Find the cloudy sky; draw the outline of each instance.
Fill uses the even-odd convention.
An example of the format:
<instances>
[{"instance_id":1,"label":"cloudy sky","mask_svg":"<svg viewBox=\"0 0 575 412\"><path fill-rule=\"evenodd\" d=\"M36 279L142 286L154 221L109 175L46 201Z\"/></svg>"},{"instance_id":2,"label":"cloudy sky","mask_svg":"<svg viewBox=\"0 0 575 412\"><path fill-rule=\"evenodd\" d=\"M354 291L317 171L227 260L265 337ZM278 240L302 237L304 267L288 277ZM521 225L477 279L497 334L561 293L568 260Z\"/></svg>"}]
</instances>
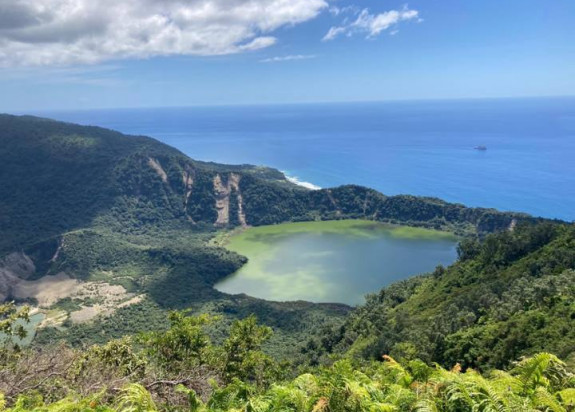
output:
<instances>
[{"instance_id":1,"label":"cloudy sky","mask_svg":"<svg viewBox=\"0 0 575 412\"><path fill-rule=\"evenodd\" d=\"M522 96L575 95L575 2L571 0L422 0L410 2L379 0L0 0L0 111L113 107L135 107L333 101Z\"/></svg>"}]
</instances>

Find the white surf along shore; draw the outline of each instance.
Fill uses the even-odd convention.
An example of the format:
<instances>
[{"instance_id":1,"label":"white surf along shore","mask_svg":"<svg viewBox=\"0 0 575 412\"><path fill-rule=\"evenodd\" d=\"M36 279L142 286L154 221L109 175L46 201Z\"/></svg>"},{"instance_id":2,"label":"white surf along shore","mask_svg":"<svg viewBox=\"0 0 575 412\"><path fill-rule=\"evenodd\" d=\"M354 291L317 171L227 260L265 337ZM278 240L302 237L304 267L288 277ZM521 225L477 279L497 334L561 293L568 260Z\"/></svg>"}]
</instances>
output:
<instances>
[{"instance_id":1,"label":"white surf along shore","mask_svg":"<svg viewBox=\"0 0 575 412\"><path fill-rule=\"evenodd\" d=\"M299 186L304 187L311 190L318 190L322 189L321 187L309 182L303 181L294 176L290 176L287 172L283 171L282 172L286 179L290 182Z\"/></svg>"}]
</instances>

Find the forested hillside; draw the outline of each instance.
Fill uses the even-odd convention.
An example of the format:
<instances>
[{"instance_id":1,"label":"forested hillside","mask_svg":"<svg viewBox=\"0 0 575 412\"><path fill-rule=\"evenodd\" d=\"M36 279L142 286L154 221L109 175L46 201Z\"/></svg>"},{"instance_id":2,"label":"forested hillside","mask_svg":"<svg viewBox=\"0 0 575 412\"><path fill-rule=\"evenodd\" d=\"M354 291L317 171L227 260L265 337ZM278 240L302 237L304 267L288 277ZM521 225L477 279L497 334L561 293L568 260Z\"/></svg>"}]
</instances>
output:
<instances>
[{"instance_id":1,"label":"forested hillside","mask_svg":"<svg viewBox=\"0 0 575 412\"><path fill-rule=\"evenodd\" d=\"M505 368L518 357L542 351L554 352L575 367L575 227L571 225L559 226L545 223L534 225L519 225L514 230L490 235L483 241L468 239L459 243L459 261L447 268L439 266L433 273L399 282L369 297L366 304L356 309L341 327L310 340L303 351L309 355L312 363L323 362L326 354L346 354L353 357L378 359L383 353L407 361L417 358L446 365L457 364L486 371L492 368Z\"/></svg>"},{"instance_id":2,"label":"forested hillside","mask_svg":"<svg viewBox=\"0 0 575 412\"><path fill-rule=\"evenodd\" d=\"M565 412L573 410L575 403L575 376L564 362L552 354L543 352L519 360L505 371L495 370L482 374L456 363L448 369L436 364L430 365L416 358L397 360L387 355L372 361L359 361L353 356L346 356L325 366L295 370L286 362L278 362L262 351L262 344L273 334L271 329L257 324L254 316L234 322L221 345L212 343L205 331L206 324L219 321L209 316L192 317L180 312L170 314L170 328L163 332L147 333L112 341L100 346L95 345L80 351L62 345L22 351L6 345L0 352L0 408L9 411L239 411L268 412L285 411L309 412L328 411L554 411ZM4 306L1 313L12 318L0 324L2 331L18 333L14 320L27 315Z\"/></svg>"},{"instance_id":3,"label":"forested hillside","mask_svg":"<svg viewBox=\"0 0 575 412\"><path fill-rule=\"evenodd\" d=\"M343 411L573 411L575 404L575 226L543 223L518 225L513 230L491 235L480 241L469 239L459 245L459 261L448 268L438 267L433 273L397 283L370 297L367 303L357 308L339 328L319 330L308 324L307 335L315 336L299 347L302 356L286 360L273 356L265 347L275 330L257 323L256 317L246 315L226 326L223 318L208 315L192 316L186 312L172 312L166 320L163 332L132 332L129 336L80 349L54 342L22 350L5 338L23 332L21 320L28 314L9 305L0 307L5 340L0 353L0 398L9 411L137 411ZM214 329L222 334L213 341Z\"/></svg>"},{"instance_id":4,"label":"forested hillside","mask_svg":"<svg viewBox=\"0 0 575 412\"><path fill-rule=\"evenodd\" d=\"M61 337L76 343L102 341L141 330L165 327L165 310L191 308L199 312L225 313L228 320L256 313L263 322L286 333L273 341L281 347L293 348L290 342L298 341L311 325L337 323L349 309L343 305L315 305L303 302L281 304L239 296L233 297L214 291L213 285L245 263L246 259L213 243L213 237L227 228L306 220L361 218L449 230L461 235L482 235L533 219L525 215L465 207L436 199L407 196L386 196L370 189L354 186L311 191L289 183L279 171L265 167L224 165L195 161L174 149L148 137L128 136L102 128L82 126L27 116L0 115L0 233L0 299L12 299L38 307L46 314L37 342L47 342Z\"/></svg>"},{"instance_id":5,"label":"forested hillside","mask_svg":"<svg viewBox=\"0 0 575 412\"><path fill-rule=\"evenodd\" d=\"M78 228L99 226L127 234L139 234L154 227L196 230L215 225L258 225L289 221L359 217L451 229L462 233L477 232L484 233L508 227L514 219L527 219L525 215L498 212L494 210L468 208L436 199L407 196L387 197L375 191L357 186L351 186L315 191L309 191L288 182L280 171L263 167L222 165L194 161L178 151L148 137L135 137L96 127L88 127L25 116L0 115L0 161L2 165L0 172L0 229L4 235L0 241L0 251L10 252Z\"/></svg>"},{"instance_id":6,"label":"forested hillside","mask_svg":"<svg viewBox=\"0 0 575 412\"><path fill-rule=\"evenodd\" d=\"M253 166L231 166L194 161L178 151L147 137L126 136L112 131L36 118L0 115L0 299L17 303L0 305L0 410L105 410L324 411L573 411L575 398L575 227L571 224L443 202L438 199L409 196L387 196L370 189L352 185L314 191L292 185L278 170ZM247 259L222 247L218 239L234 228L293 221L359 218L452 231L462 237L457 263L392 285L368 297L366 304L353 309L345 305L298 302L270 302L243 295L225 295L212 286L242 266ZM31 346L21 347L19 338L35 332L28 320L41 315L40 328Z\"/></svg>"}]
</instances>

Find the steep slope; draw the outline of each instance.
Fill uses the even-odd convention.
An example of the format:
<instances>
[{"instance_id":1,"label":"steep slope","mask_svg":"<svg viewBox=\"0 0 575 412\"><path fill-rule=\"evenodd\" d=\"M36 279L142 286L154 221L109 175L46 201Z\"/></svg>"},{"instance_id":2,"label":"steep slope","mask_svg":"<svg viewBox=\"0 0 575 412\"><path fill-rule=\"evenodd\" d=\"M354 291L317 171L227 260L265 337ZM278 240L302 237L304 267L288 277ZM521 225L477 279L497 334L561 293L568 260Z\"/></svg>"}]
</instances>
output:
<instances>
[{"instance_id":1,"label":"steep slope","mask_svg":"<svg viewBox=\"0 0 575 412\"><path fill-rule=\"evenodd\" d=\"M147 137L125 136L113 131L95 127L87 127L26 116L22 117L0 115L0 199L0 230L4 235L0 241L0 251L12 250L73 229L101 225L124 231L144 226L173 225L191 228L193 222L215 223L218 212L214 182L215 177L228 181L233 171L238 180L244 175L254 176L259 180L279 180L288 185L282 174L272 169L247 166L227 166L193 161L178 151Z\"/></svg>"},{"instance_id":2,"label":"steep slope","mask_svg":"<svg viewBox=\"0 0 575 412\"><path fill-rule=\"evenodd\" d=\"M43 325L63 325L67 327L64 337L78 342L96 339L101 341L130 332L165 326L164 310L187 308L225 314L229 319L255 313L267 323L286 333L277 339L290 348L310 329L341 318L350 308L340 305L315 305L307 303L273 303L242 296L228 296L214 290L212 285L245 264L245 258L209 243L219 230L231 227L306 220L360 218L449 230L462 235L482 235L512 227L518 223L537 220L525 215L451 204L438 199L409 196L387 196L370 189L352 185L314 191L289 183L281 172L270 168L245 165L236 166L194 161L175 149L148 137L128 136L102 128L81 126L28 116L0 115L0 298L26 300L49 314ZM39 335L44 341L63 336L61 332L51 329ZM15 259L31 269L24 272L13 264Z\"/></svg>"},{"instance_id":3,"label":"steep slope","mask_svg":"<svg viewBox=\"0 0 575 412\"><path fill-rule=\"evenodd\" d=\"M277 305L245 297L231 298L213 290L212 285L218 280L234 272L246 261L242 256L207 244L221 226L245 224L240 180L249 178L261 185L272 185L280 191L299 192L304 190L287 182L281 173L273 169L245 165L230 166L194 161L176 150L147 137L125 136L115 132L95 127L86 127L26 116L0 115L0 299L14 299L31 304L46 314L39 341L64 338L78 342L105 341L111 337L165 327L165 311L176 308L189 308L196 310L227 311L227 320L249 311L257 313L281 330L290 332L294 337L309 324L340 317L349 310L342 305L315 305L311 304ZM227 187L227 192L218 191L219 186ZM67 327L57 330L48 326Z\"/></svg>"},{"instance_id":4,"label":"steep slope","mask_svg":"<svg viewBox=\"0 0 575 412\"><path fill-rule=\"evenodd\" d=\"M372 296L348 318L343 326L309 342L304 352L317 363L326 353L347 353L353 357L380 359L383 354L406 360L418 358L451 366L458 363L465 368L469 367L485 369L505 367L515 359L541 351L552 352L575 365L575 225L519 224L514 230L488 236L483 242L464 240L459 247L459 261L448 268L438 267L432 274L416 277L395 284Z\"/></svg>"}]
</instances>

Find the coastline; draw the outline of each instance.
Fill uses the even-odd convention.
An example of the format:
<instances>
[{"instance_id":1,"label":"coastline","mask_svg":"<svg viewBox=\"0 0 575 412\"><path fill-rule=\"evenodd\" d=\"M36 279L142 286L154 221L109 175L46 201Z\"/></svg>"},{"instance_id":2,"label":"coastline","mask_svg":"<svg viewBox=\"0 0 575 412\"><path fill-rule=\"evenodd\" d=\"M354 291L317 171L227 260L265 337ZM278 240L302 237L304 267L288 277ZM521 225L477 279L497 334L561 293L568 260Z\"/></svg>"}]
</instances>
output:
<instances>
[{"instance_id":1,"label":"coastline","mask_svg":"<svg viewBox=\"0 0 575 412\"><path fill-rule=\"evenodd\" d=\"M504 211L520 210L532 215L573 221L575 201L568 188L574 186L575 170L570 157L573 148L569 133L573 126L570 120L575 110L575 99L519 99L447 100L432 103L414 102L394 103L388 106L375 103L308 106L296 105L287 108L275 105L223 109L219 108L139 109L45 113L37 114L63 120L112 128L128 134L161 136L163 141L195 159L231 164L256 164L288 170L297 180L293 184L306 181L324 188L350 183L373 188L386 195L407 194L437 197L469 206L491 207ZM277 151L280 146L268 145L267 136L273 136L282 144L279 162ZM486 153L480 153L472 149L479 143L489 148ZM336 135L338 150L322 150L333 145ZM559 122L559 113L567 113L567 118ZM497 124L500 129L497 133L489 124ZM522 137L530 136L528 146ZM505 134L506 138L501 140L498 133ZM433 113L440 113L441 122ZM422 122L411 122L414 117Z\"/></svg>"},{"instance_id":2,"label":"coastline","mask_svg":"<svg viewBox=\"0 0 575 412\"><path fill-rule=\"evenodd\" d=\"M290 176L287 172L282 170L281 172L283 173L286 180L296 185L312 190L319 190L323 188L310 182L303 181L298 178L294 176Z\"/></svg>"}]
</instances>

